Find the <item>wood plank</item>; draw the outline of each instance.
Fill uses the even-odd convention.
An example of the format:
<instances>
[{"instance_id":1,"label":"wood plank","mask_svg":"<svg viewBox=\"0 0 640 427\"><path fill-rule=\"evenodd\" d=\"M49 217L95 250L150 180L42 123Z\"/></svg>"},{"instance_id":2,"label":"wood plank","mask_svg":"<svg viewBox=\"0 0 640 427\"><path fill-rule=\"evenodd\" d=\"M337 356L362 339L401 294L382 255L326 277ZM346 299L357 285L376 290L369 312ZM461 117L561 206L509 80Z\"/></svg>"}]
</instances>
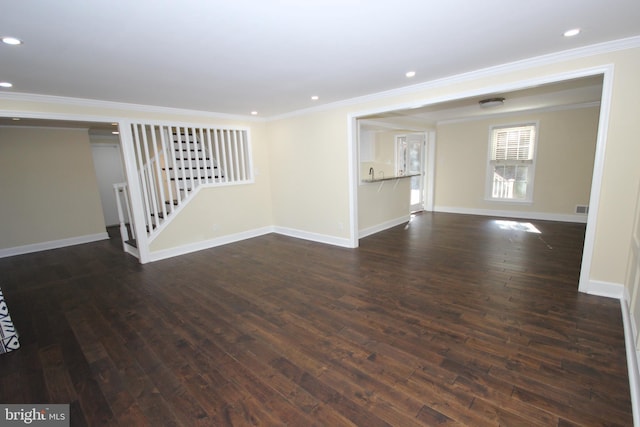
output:
<instances>
[{"instance_id":1,"label":"wood plank","mask_svg":"<svg viewBox=\"0 0 640 427\"><path fill-rule=\"evenodd\" d=\"M0 400L9 403L70 403L72 425L324 425L329 426L538 425L631 425L632 419L619 301L577 293L585 225L530 220L543 234L500 229L491 217L425 213L415 216L408 228L398 226L362 239L358 249L347 249L271 234L142 266L123 252L118 239L1 259L2 287L23 346L15 352L0 356Z\"/></svg>"}]
</instances>

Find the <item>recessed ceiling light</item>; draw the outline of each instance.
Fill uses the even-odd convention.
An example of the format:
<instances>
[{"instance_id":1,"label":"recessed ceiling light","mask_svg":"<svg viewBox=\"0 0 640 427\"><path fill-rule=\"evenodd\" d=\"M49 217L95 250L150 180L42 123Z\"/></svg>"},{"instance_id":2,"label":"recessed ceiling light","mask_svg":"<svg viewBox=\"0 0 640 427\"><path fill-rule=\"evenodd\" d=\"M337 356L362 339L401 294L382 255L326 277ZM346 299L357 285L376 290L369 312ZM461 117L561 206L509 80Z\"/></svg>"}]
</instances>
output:
<instances>
[{"instance_id":1,"label":"recessed ceiling light","mask_svg":"<svg viewBox=\"0 0 640 427\"><path fill-rule=\"evenodd\" d=\"M22 44L22 41L19 39L12 37L3 37L2 40L3 43L10 45L18 45Z\"/></svg>"},{"instance_id":2,"label":"recessed ceiling light","mask_svg":"<svg viewBox=\"0 0 640 427\"><path fill-rule=\"evenodd\" d=\"M0 87L5 88L10 88L14 85L12 83L6 82L0 82Z\"/></svg>"},{"instance_id":3,"label":"recessed ceiling light","mask_svg":"<svg viewBox=\"0 0 640 427\"><path fill-rule=\"evenodd\" d=\"M252 110L251 115L258 115L258 112L257 111L253 111Z\"/></svg>"},{"instance_id":4,"label":"recessed ceiling light","mask_svg":"<svg viewBox=\"0 0 640 427\"><path fill-rule=\"evenodd\" d=\"M311 100L315 101L319 99L319 96L315 95L313 96L311 96Z\"/></svg>"},{"instance_id":5,"label":"recessed ceiling light","mask_svg":"<svg viewBox=\"0 0 640 427\"><path fill-rule=\"evenodd\" d=\"M20 121L21 119L22 118L15 117L11 119L14 121Z\"/></svg>"},{"instance_id":6,"label":"recessed ceiling light","mask_svg":"<svg viewBox=\"0 0 640 427\"><path fill-rule=\"evenodd\" d=\"M114 135L118 135L121 133L118 131L112 131L111 133Z\"/></svg>"},{"instance_id":7,"label":"recessed ceiling light","mask_svg":"<svg viewBox=\"0 0 640 427\"><path fill-rule=\"evenodd\" d=\"M409 71L405 74L407 78L410 78L415 76L416 74L416 72L414 71Z\"/></svg>"},{"instance_id":8,"label":"recessed ceiling light","mask_svg":"<svg viewBox=\"0 0 640 427\"><path fill-rule=\"evenodd\" d=\"M574 28L576 29L571 29L564 32L564 37L572 37L577 35L580 34L581 30L578 28Z\"/></svg>"}]
</instances>

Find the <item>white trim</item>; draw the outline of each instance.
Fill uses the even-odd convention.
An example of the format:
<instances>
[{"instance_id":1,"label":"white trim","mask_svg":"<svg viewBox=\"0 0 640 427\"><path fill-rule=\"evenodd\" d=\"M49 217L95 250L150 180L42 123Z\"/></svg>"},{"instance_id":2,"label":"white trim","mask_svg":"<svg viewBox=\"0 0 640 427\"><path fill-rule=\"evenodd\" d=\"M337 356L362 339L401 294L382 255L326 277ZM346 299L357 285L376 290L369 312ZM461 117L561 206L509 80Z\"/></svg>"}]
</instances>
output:
<instances>
[{"instance_id":1,"label":"white trim","mask_svg":"<svg viewBox=\"0 0 640 427\"><path fill-rule=\"evenodd\" d=\"M535 172L537 161L537 155L539 140L539 131L540 125L539 120L514 122L489 126L488 139L487 160L485 182L485 189L484 200L490 202L502 202L522 204L532 204L534 191L535 177ZM500 129L508 129L516 127L530 127L531 126L534 128L533 155L528 171L527 193L525 199L518 199L496 198L492 197L494 181L494 168L492 156L495 130Z\"/></svg>"},{"instance_id":2,"label":"white trim","mask_svg":"<svg viewBox=\"0 0 640 427\"><path fill-rule=\"evenodd\" d=\"M427 156L427 160L425 164L426 169L424 178L426 179L425 192L424 209L429 212L433 212L434 208L435 182L435 171L436 165L435 161L436 157L436 143L437 139L436 134L436 130L426 131L427 139L425 150L425 156Z\"/></svg>"},{"instance_id":3,"label":"white trim","mask_svg":"<svg viewBox=\"0 0 640 427\"><path fill-rule=\"evenodd\" d=\"M109 236L107 232L93 234L80 236L75 237L43 242L8 248L0 249L0 258L3 258L13 256L48 250L55 249L92 242L109 239Z\"/></svg>"},{"instance_id":4,"label":"white trim","mask_svg":"<svg viewBox=\"0 0 640 427\"><path fill-rule=\"evenodd\" d=\"M640 426L640 366L638 361L640 358L636 348L635 341L631 325L631 317L628 304L628 299L622 298L620 300L624 331L625 345L630 391L630 395L634 426Z\"/></svg>"},{"instance_id":5,"label":"white trim","mask_svg":"<svg viewBox=\"0 0 640 427\"><path fill-rule=\"evenodd\" d=\"M592 67L572 70L556 74L543 74L539 77L491 86L482 86L477 89L459 93L454 91L446 95L419 101L405 102L401 104L380 106L366 110L352 112L348 114L349 119L355 121L360 117L414 107L418 104L423 105L431 105L486 94L516 90L551 83L602 74L604 77L600 113L590 197L590 211L587 221L580 278L578 290L585 292L589 282L595 241L595 232L603 173L608 124L611 105L614 70L614 64L604 64ZM584 222L584 216L565 216L565 220ZM353 202L352 208L357 216L357 197ZM636 37L633 42L640 43L640 37ZM354 169L359 165L352 165ZM483 71L477 75L483 75ZM536 62L531 60L531 64Z\"/></svg>"},{"instance_id":6,"label":"white trim","mask_svg":"<svg viewBox=\"0 0 640 427\"><path fill-rule=\"evenodd\" d=\"M587 216L575 214L563 214L555 213L533 212L502 210L484 209L466 208L443 206L435 206L433 211L437 212L461 214L485 216L498 217L502 217L518 219L526 219L550 221L568 222L577 223L587 223Z\"/></svg>"},{"instance_id":7,"label":"white trim","mask_svg":"<svg viewBox=\"0 0 640 427\"><path fill-rule=\"evenodd\" d=\"M622 299L624 296L624 290L625 288L623 284L593 280L592 279L584 289L580 289L580 291L593 295L617 299Z\"/></svg>"},{"instance_id":8,"label":"white trim","mask_svg":"<svg viewBox=\"0 0 640 427\"><path fill-rule=\"evenodd\" d=\"M237 242L248 239L253 238L272 233L280 234L290 237L313 241L319 243L349 248L351 248L349 239L341 238L282 227L267 226L260 228L246 231L216 238L175 247L163 250L155 251L149 253L148 262L153 262L202 250Z\"/></svg>"},{"instance_id":9,"label":"white trim","mask_svg":"<svg viewBox=\"0 0 640 427\"><path fill-rule=\"evenodd\" d=\"M476 116L442 120L436 122L436 126L462 123L492 119L497 119L518 116L552 112L567 111L600 107L600 101L596 101L592 102L588 102L563 105L537 108L505 112L501 112Z\"/></svg>"},{"instance_id":10,"label":"white trim","mask_svg":"<svg viewBox=\"0 0 640 427\"><path fill-rule=\"evenodd\" d=\"M217 238L206 240L158 251L149 252L148 259L149 262L159 261L165 259L207 249L228 244L237 242L271 233L273 232L273 228L268 226L260 228L223 236Z\"/></svg>"},{"instance_id":11,"label":"white trim","mask_svg":"<svg viewBox=\"0 0 640 427\"><path fill-rule=\"evenodd\" d=\"M267 120L278 120L311 113L341 108L370 102L383 100L398 96L449 86L453 86L485 77L493 77L497 75L515 72L546 65L554 64L558 62L578 59L591 56L640 47L640 36L621 39L553 53L490 67L482 69L429 81L413 85L325 104L315 107L299 110L271 117ZM450 100L445 97L443 99L425 103L417 100L377 111L379 112L418 107ZM451 99L455 99L506 91L513 86L508 84L504 86L498 85L494 91L471 91L465 96L458 96ZM536 84L542 84L560 80L546 81L542 79ZM532 82L529 86L535 86Z\"/></svg>"},{"instance_id":12,"label":"white trim","mask_svg":"<svg viewBox=\"0 0 640 427\"><path fill-rule=\"evenodd\" d=\"M76 131L87 132L89 129L89 127L78 127L48 126L37 126L37 130L47 130L52 131L50 130ZM0 128L13 129L34 129L34 126L24 125L0 125Z\"/></svg>"},{"instance_id":13,"label":"white trim","mask_svg":"<svg viewBox=\"0 0 640 427\"><path fill-rule=\"evenodd\" d=\"M60 105L68 105L92 108L99 108L163 114L172 115L196 116L211 119L237 120L255 122L264 122L268 119L251 116L239 115L224 113L220 113L201 110L186 109L148 105L100 100L81 98L58 96L18 92L0 92L0 100L5 100L21 102L27 102L44 103Z\"/></svg>"},{"instance_id":14,"label":"white trim","mask_svg":"<svg viewBox=\"0 0 640 427\"><path fill-rule=\"evenodd\" d=\"M358 210L357 206L358 200L359 176L359 126L355 117L349 115L347 118L347 144L348 154L348 170L349 208L349 220L350 224L349 235L349 247L355 248L359 246L358 229Z\"/></svg>"},{"instance_id":15,"label":"white trim","mask_svg":"<svg viewBox=\"0 0 640 427\"><path fill-rule=\"evenodd\" d=\"M310 232L286 227L274 226L273 228L273 232L283 235L300 239L302 239L330 245L348 248L353 248L351 239L347 238L342 238L334 236Z\"/></svg>"},{"instance_id":16,"label":"white trim","mask_svg":"<svg viewBox=\"0 0 640 427\"><path fill-rule=\"evenodd\" d=\"M363 238L368 236L385 230L402 224L410 222L411 217L409 213L408 215L402 217L391 220L386 221L382 223L359 231L359 238Z\"/></svg>"},{"instance_id":17,"label":"white trim","mask_svg":"<svg viewBox=\"0 0 640 427\"><path fill-rule=\"evenodd\" d=\"M603 85L596 143L596 149L593 168L589 202L589 211L585 236L580 276L578 290L584 292L590 280L593 255L595 245L596 231L602 182L604 171L606 149L612 97L613 89L614 71L614 67L611 63L610 65L603 66Z\"/></svg>"},{"instance_id":18,"label":"white trim","mask_svg":"<svg viewBox=\"0 0 640 427\"><path fill-rule=\"evenodd\" d=\"M331 110L363 103L387 99L393 97L446 86L459 84L485 77L524 70L534 67L552 64L559 62L640 47L640 36L631 37L548 54L442 78L421 83L330 103L273 116L267 118L206 111L147 105L90 99L15 92L0 92L0 100L80 106L90 108L99 108L173 115L182 115L255 122L268 122L310 113ZM19 112L12 114L8 111L1 111L3 115L14 117L33 117L24 112ZM403 108L427 105L415 101ZM55 118L55 113L39 117L46 118ZM101 118L86 121L102 121L103 116L95 116ZM473 92L467 96L474 96L479 93ZM394 107L390 109L398 109L402 107Z\"/></svg>"}]
</instances>

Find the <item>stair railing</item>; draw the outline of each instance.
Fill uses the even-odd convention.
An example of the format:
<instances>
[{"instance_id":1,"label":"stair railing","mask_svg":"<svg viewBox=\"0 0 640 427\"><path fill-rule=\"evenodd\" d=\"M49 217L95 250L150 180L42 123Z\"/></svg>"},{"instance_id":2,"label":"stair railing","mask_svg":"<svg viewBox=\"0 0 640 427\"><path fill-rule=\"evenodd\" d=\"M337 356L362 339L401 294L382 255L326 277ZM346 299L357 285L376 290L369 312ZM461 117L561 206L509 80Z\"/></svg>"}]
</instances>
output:
<instances>
[{"instance_id":1,"label":"stair railing","mask_svg":"<svg viewBox=\"0 0 640 427\"><path fill-rule=\"evenodd\" d=\"M223 128L184 126L165 124L131 123L131 131L142 201L142 208L148 242L151 242L167 222L168 217L180 210L200 187L252 183L253 179L251 163L251 153L248 128Z\"/></svg>"},{"instance_id":2,"label":"stair railing","mask_svg":"<svg viewBox=\"0 0 640 427\"><path fill-rule=\"evenodd\" d=\"M130 200L127 183L117 183L113 185L116 201L119 223L119 228L124 251L131 253L138 257L137 252L131 250L135 248L136 244L135 228L133 224Z\"/></svg>"}]
</instances>

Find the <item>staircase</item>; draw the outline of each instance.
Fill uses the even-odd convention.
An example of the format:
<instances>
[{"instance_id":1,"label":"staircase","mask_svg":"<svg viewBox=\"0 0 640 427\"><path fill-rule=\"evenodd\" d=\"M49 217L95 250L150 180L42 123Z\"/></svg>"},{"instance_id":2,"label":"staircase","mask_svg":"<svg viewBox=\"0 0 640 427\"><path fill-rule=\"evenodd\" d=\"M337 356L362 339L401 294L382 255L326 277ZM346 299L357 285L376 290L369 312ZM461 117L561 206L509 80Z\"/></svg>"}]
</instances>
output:
<instances>
[{"instance_id":1,"label":"staircase","mask_svg":"<svg viewBox=\"0 0 640 427\"><path fill-rule=\"evenodd\" d=\"M147 246L193 196L199 188L249 183L253 181L248 130L240 128L212 128L179 126L166 124L147 124L133 123L131 127L131 138L133 142L133 152L129 151L129 156L135 156L138 173L139 192L142 196L141 200L132 201L127 183L118 184L114 187L120 215L122 239L130 249L140 245L141 236L135 236L135 229L138 233L145 232L144 241ZM144 217L144 227L127 227L124 212L128 212L128 218L134 218L135 206Z\"/></svg>"},{"instance_id":2,"label":"staircase","mask_svg":"<svg viewBox=\"0 0 640 427\"><path fill-rule=\"evenodd\" d=\"M166 187L175 191L175 197L165 200L166 209L158 213L159 218L164 218L165 212L169 215L172 211L172 207L176 206L201 184L210 184L225 178L216 160L206 148L205 144L194 135L172 133L172 146L167 154L171 154L169 158L165 157L165 164L162 169Z\"/></svg>"}]
</instances>

